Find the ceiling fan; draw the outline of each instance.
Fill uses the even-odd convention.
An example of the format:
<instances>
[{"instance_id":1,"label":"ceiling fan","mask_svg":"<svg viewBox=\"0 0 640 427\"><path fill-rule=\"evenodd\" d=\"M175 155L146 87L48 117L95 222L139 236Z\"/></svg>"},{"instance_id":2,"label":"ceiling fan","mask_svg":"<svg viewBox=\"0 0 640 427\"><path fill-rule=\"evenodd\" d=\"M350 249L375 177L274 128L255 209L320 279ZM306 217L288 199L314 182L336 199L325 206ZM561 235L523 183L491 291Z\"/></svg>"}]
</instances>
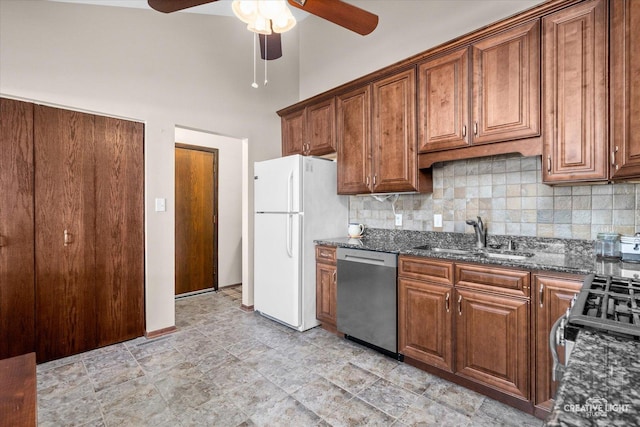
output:
<instances>
[{"instance_id":1,"label":"ceiling fan","mask_svg":"<svg viewBox=\"0 0 640 427\"><path fill-rule=\"evenodd\" d=\"M378 23L378 16L367 11L340 0L288 0L289 5L317 16L361 35L367 35L375 29ZM212 3L218 0L148 0L149 7L164 13L170 13L205 4ZM276 59L282 56L280 33L272 31L270 35L260 34L261 59Z\"/></svg>"}]
</instances>

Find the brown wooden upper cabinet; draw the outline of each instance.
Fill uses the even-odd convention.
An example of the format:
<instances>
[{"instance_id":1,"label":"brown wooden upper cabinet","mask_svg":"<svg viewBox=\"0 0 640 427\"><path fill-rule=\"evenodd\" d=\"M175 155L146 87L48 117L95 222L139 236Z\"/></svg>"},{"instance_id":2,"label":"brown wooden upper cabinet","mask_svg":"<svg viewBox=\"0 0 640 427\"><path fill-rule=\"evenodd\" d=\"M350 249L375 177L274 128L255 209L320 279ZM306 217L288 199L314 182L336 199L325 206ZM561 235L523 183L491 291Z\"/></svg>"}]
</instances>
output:
<instances>
[{"instance_id":1,"label":"brown wooden upper cabinet","mask_svg":"<svg viewBox=\"0 0 640 427\"><path fill-rule=\"evenodd\" d=\"M607 86L608 38L607 0L592 0L564 9L543 18L542 40L543 48L543 111L544 123L543 182L548 183L591 181L607 181L609 176L608 159L607 114L608 107Z\"/></svg>"},{"instance_id":2,"label":"brown wooden upper cabinet","mask_svg":"<svg viewBox=\"0 0 640 427\"><path fill-rule=\"evenodd\" d=\"M472 45L426 61L418 65L418 83L419 97L418 110L419 152L427 152L453 149L475 144L482 144L540 136L540 81L539 77L540 59L540 23L536 20L521 25L479 41Z\"/></svg>"},{"instance_id":3,"label":"brown wooden upper cabinet","mask_svg":"<svg viewBox=\"0 0 640 427\"><path fill-rule=\"evenodd\" d=\"M415 67L406 70L337 96L338 185L338 194L355 194L399 192L430 191L426 176L418 172L417 165L415 115L416 108L415 85Z\"/></svg>"},{"instance_id":4,"label":"brown wooden upper cabinet","mask_svg":"<svg viewBox=\"0 0 640 427\"><path fill-rule=\"evenodd\" d=\"M640 177L640 77L640 30L640 2L633 0L622 1L616 0L611 2L610 47L610 142L612 156L610 175L612 179Z\"/></svg>"},{"instance_id":5,"label":"brown wooden upper cabinet","mask_svg":"<svg viewBox=\"0 0 640 427\"><path fill-rule=\"evenodd\" d=\"M296 154L321 156L336 152L335 122L335 97L315 103L304 108L281 116L282 136L282 156Z\"/></svg>"}]
</instances>

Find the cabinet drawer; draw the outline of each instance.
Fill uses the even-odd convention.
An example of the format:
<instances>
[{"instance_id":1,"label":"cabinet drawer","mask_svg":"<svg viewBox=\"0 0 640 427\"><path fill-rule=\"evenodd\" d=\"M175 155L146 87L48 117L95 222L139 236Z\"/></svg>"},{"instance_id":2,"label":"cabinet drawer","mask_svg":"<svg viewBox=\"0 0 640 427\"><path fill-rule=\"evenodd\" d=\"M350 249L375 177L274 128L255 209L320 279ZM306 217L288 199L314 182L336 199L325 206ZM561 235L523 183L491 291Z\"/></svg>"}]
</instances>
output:
<instances>
[{"instance_id":1,"label":"cabinet drawer","mask_svg":"<svg viewBox=\"0 0 640 427\"><path fill-rule=\"evenodd\" d=\"M331 246L326 246L320 245L316 247L316 260L322 262L336 264L336 248Z\"/></svg>"},{"instance_id":2,"label":"cabinet drawer","mask_svg":"<svg viewBox=\"0 0 640 427\"><path fill-rule=\"evenodd\" d=\"M431 282L440 284L453 285L453 263L445 261L418 257L401 256L399 259L399 276L421 280L426 280Z\"/></svg>"},{"instance_id":3,"label":"cabinet drawer","mask_svg":"<svg viewBox=\"0 0 640 427\"><path fill-rule=\"evenodd\" d=\"M527 271L492 267L481 265L456 264L455 272L456 276L456 287L463 287L473 289L484 290L509 295L524 297L530 297L530 273Z\"/></svg>"}]
</instances>

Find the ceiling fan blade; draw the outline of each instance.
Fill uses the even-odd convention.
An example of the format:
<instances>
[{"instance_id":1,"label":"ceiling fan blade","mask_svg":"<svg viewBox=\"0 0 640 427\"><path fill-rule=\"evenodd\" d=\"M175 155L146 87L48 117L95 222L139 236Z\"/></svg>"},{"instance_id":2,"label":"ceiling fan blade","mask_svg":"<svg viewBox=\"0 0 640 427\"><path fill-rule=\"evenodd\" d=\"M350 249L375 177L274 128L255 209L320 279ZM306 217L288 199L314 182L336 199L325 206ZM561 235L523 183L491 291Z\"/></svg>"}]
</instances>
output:
<instances>
[{"instance_id":1,"label":"ceiling fan blade","mask_svg":"<svg viewBox=\"0 0 640 427\"><path fill-rule=\"evenodd\" d=\"M214 2L218 0L148 0L148 3L151 8L157 11L165 13L169 13L185 9L192 7Z\"/></svg>"},{"instance_id":2,"label":"ceiling fan blade","mask_svg":"<svg viewBox=\"0 0 640 427\"><path fill-rule=\"evenodd\" d=\"M333 23L362 35L366 35L370 33L377 27L378 21L378 16L367 11L339 0L288 0L289 4L295 7L327 20Z\"/></svg>"},{"instance_id":3,"label":"ceiling fan blade","mask_svg":"<svg viewBox=\"0 0 640 427\"><path fill-rule=\"evenodd\" d=\"M261 55L261 59L265 60L274 60L282 57L282 53L281 34L279 33L272 32L272 34L268 35L259 34L260 47Z\"/></svg>"}]
</instances>

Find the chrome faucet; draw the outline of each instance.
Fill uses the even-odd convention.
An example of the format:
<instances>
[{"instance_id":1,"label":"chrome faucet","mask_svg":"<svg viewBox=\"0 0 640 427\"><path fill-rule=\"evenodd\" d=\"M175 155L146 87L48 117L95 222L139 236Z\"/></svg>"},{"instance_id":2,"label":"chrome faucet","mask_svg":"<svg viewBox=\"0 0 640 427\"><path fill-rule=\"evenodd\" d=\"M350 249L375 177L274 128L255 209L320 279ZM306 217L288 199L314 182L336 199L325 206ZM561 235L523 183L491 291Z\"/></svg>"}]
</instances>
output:
<instances>
[{"instance_id":1,"label":"chrome faucet","mask_svg":"<svg viewBox=\"0 0 640 427\"><path fill-rule=\"evenodd\" d=\"M466 220L466 224L473 226L476 236L476 247L482 249L486 247L486 233L484 225L480 216L478 216L477 221L471 220Z\"/></svg>"}]
</instances>

